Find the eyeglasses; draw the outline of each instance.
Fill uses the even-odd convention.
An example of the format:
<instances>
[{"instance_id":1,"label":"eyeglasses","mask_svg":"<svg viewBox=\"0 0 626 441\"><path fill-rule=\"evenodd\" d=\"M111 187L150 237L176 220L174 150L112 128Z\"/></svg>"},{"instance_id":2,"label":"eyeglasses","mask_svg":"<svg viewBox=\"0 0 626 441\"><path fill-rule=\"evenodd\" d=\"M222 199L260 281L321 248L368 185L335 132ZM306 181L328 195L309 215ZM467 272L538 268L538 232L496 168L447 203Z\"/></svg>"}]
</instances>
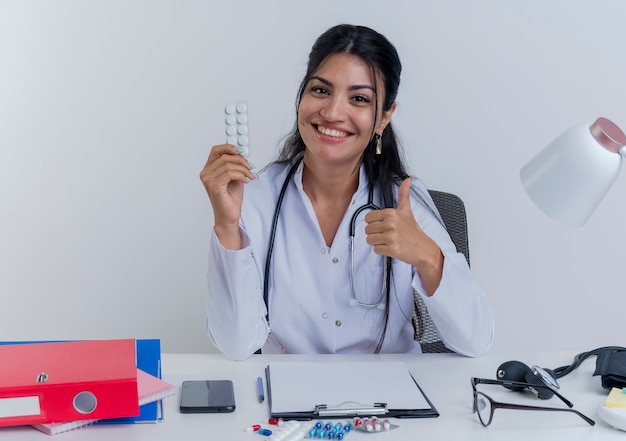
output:
<instances>
[{"instance_id":1,"label":"eyeglasses","mask_svg":"<svg viewBox=\"0 0 626 441\"><path fill-rule=\"evenodd\" d=\"M563 396L552 388L545 386L546 389L549 389L569 407L563 408L535 406L499 402L494 400L486 394L477 391L476 386L479 384L485 384L530 388L545 387L534 384L520 382L501 380L495 380L472 377L471 381L473 392L473 411L477 413L481 424L486 427L490 425L492 421L495 409L500 408L505 409L543 411L572 412L579 416L589 424L593 426L596 422L580 412L570 408L574 405Z\"/></svg>"}]
</instances>

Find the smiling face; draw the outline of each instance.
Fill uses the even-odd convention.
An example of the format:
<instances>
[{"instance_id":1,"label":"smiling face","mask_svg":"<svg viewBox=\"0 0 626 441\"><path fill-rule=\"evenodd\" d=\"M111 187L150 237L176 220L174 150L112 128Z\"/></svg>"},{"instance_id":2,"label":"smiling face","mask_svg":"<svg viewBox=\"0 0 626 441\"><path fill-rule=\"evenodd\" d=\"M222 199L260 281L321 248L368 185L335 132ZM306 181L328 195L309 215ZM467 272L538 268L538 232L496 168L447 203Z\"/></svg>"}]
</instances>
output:
<instances>
[{"instance_id":1,"label":"smiling face","mask_svg":"<svg viewBox=\"0 0 626 441\"><path fill-rule=\"evenodd\" d=\"M302 138L306 146L305 159L313 159L330 164L351 165L357 165L374 132L380 134L389 122L395 106L383 113L380 107L384 99L382 81L375 87L375 79L369 66L360 58L342 53L330 55L320 66L306 85L299 105L298 116L298 127ZM379 91L378 98L375 90Z\"/></svg>"}]
</instances>

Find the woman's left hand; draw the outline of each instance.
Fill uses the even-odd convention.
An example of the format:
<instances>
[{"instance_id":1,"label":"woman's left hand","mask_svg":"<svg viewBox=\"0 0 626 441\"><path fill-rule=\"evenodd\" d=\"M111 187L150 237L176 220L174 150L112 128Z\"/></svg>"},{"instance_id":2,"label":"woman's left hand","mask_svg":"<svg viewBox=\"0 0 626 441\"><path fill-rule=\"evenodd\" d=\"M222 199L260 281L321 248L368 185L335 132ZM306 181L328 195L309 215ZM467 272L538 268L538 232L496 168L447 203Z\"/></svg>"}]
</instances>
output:
<instances>
[{"instance_id":1,"label":"woman's left hand","mask_svg":"<svg viewBox=\"0 0 626 441\"><path fill-rule=\"evenodd\" d=\"M398 191L398 203L397 208L388 208L369 212L365 217L366 224L367 243L373 247L376 254L388 256L397 259L414 266L420 274L423 283L430 295L434 293L440 282L443 268L443 255L439 247L421 228L416 221L411 209L410 194L411 178L407 178L402 183Z\"/></svg>"}]
</instances>

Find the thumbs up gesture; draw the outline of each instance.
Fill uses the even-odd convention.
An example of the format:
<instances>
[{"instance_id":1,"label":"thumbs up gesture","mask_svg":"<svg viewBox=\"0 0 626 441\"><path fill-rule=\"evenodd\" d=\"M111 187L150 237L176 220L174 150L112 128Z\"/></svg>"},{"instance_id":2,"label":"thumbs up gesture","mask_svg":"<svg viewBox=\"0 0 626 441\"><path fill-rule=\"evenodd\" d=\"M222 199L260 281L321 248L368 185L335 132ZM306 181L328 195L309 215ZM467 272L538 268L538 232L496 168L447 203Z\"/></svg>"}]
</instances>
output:
<instances>
[{"instance_id":1,"label":"thumbs up gesture","mask_svg":"<svg viewBox=\"0 0 626 441\"><path fill-rule=\"evenodd\" d=\"M376 254L388 256L397 259L414 266L418 271L427 290L432 295L440 283L443 266L443 256L439 247L421 228L416 221L411 208L410 192L411 178L406 178L398 189L398 201L397 208L388 208L369 212L365 217L366 225L365 229L367 243L372 246Z\"/></svg>"}]
</instances>

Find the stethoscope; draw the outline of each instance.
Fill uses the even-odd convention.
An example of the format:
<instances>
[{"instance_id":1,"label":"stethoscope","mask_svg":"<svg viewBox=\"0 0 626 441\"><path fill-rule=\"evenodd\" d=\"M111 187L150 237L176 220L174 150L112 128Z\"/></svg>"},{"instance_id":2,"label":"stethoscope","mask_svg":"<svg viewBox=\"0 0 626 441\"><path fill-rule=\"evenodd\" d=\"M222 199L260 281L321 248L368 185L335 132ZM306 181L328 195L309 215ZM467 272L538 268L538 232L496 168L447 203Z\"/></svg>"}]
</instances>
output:
<instances>
[{"instance_id":1,"label":"stethoscope","mask_svg":"<svg viewBox=\"0 0 626 441\"><path fill-rule=\"evenodd\" d=\"M369 183L368 202L355 210L350 222L350 283L352 294L351 304L365 308L376 309L384 309L384 305L382 301L385 295L388 282L388 277L387 262L383 265L384 269L383 274L383 284L379 298L373 303L369 303L360 301L356 292L354 284L354 241L358 216L365 210L377 210L381 208L373 203L373 185ZM302 156L295 161L290 169L282 185L277 201L273 216L264 272L264 282L263 293L266 306L268 312L265 318L269 321L269 280L271 261L279 216L284 197L289 184L302 160Z\"/></svg>"}]
</instances>

